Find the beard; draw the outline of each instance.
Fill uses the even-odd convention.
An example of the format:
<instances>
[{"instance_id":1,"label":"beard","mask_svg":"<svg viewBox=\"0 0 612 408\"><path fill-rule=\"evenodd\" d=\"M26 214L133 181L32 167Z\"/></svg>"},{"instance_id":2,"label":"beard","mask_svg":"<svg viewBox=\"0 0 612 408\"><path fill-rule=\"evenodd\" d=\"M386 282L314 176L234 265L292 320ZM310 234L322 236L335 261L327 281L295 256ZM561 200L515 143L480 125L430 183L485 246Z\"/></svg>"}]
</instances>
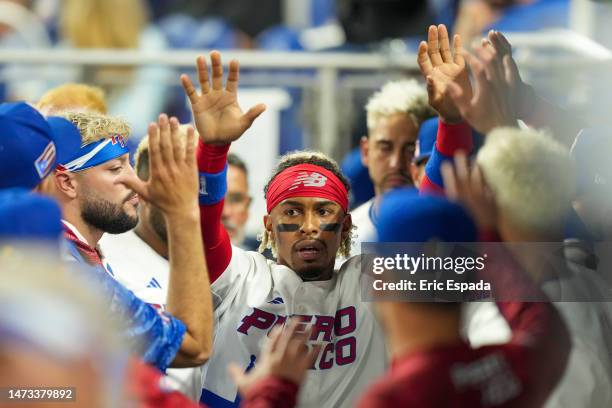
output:
<instances>
[{"instance_id":1,"label":"beard","mask_svg":"<svg viewBox=\"0 0 612 408\"><path fill-rule=\"evenodd\" d=\"M149 216L149 220L151 227L158 237L162 242L167 243L168 239L167 238L167 231L166 222L163 213L158 208L151 206Z\"/></svg>"},{"instance_id":2,"label":"beard","mask_svg":"<svg viewBox=\"0 0 612 408\"><path fill-rule=\"evenodd\" d=\"M137 224L138 220L138 216L131 216L124 211L123 204L133 197L134 193L130 193L123 201L120 205L118 205L102 198L91 196L87 196L85 200L81 203L81 215L84 221L95 228L106 233L115 234L120 234L128 231L134 228Z\"/></svg>"}]
</instances>

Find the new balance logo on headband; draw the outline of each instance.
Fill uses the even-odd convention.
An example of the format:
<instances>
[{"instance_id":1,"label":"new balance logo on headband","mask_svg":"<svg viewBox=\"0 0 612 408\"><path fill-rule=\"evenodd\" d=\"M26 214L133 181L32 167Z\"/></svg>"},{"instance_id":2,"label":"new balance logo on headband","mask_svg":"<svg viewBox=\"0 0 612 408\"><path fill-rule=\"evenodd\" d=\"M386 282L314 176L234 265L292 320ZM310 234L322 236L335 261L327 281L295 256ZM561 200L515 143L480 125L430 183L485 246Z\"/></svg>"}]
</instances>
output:
<instances>
[{"instance_id":1,"label":"new balance logo on headband","mask_svg":"<svg viewBox=\"0 0 612 408\"><path fill-rule=\"evenodd\" d=\"M300 184L302 184L306 187L321 187L325 186L327 179L324 175L316 172L309 173L305 172L300 172L298 176L293 183L289 190L293 190L299 187Z\"/></svg>"}]
</instances>

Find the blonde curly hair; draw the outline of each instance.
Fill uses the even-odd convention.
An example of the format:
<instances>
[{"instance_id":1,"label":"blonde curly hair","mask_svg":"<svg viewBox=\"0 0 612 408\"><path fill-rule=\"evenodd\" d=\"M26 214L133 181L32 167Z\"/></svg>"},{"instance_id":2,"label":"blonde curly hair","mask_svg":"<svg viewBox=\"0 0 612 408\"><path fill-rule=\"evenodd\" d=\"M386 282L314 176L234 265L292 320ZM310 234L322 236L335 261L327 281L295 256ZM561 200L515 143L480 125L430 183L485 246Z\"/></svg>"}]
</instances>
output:
<instances>
[{"instance_id":1,"label":"blonde curly hair","mask_svg":"<svg viewBox=\"0 0 612 408\"><path fill-rule=\"evenodd\" d=\"M305 151L299 151L291 152L281 157L280 161L273 171L272 176L264 188L264 195L266 199L269 186L276 176L286 169L301 164L312 164L322 167L336 175L345 187L348 193L350 190L350 185L348 181L341 171L337 163L332 159L320 152L307 150ZM263 252L268 248L276 258L278 253L276 243L266 227L258 237L260 241L259 252ZM354 230L357 228L353 225L348 233L343 239L336 255L346 258L350 255L350 251L354 236Z\"/></svg>"},{"instance_id":2,"label":"blonde curly hair","mask_svg":"<svg viewBox=\"0 0 612 408\"><path fill-rule=\"evenodd\" d=\"M129 138L131 131L130 125L123 118L107 116L102 114L89 112L63 112L58 115L70 121L78 128L82 138L82 145L84 146L100 140L110 138L113 136L120 135L126 140Z\"/></svg>"}]
</instances>

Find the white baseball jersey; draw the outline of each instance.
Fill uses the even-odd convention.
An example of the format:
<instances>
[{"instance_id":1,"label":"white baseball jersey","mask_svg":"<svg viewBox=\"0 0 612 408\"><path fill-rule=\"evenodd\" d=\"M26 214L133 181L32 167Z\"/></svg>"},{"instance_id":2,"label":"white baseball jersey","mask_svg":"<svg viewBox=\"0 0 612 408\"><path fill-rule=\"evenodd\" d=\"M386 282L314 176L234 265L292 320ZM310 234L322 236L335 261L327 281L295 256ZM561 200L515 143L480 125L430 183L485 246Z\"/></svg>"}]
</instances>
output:
<instances>
[{"instance_id":1,"label":"white baseball jersey","mask_svg":"<svg viewBox=\"0 0 612 408\"><path fill-rule=\"evenodd\" d=\"M298 406L303 407L353 407L356 399L372 381L384 373L387 365L387 358L382 332L375 319L370 304L361 302L360 276L360 257L351 258L327 281L305 282L293 271L287 267L268 260L259 253L245 251L233 246L232 259L227 269L212 285L215 314L215 334L213 355L204 368L204 386L202 401L211 407L238 406L237 388L226 371L229 363L235 363L247 370L256 365L263 344L272 328L292 316L301 316L302 321L313 326L311 342L324 343L323 348L300 391Z\"/></svg>"},{"instance_id":2,"label":"white baseball jersey","mask_svg":"<svg viewBox=\"0 0 612 408\"><path fill-rule=\"evenodd\" d=\"M129 289L142 300L148 303L165 307L167 296L169 273L169 262L155 251L132 231L117 235L105 234L101 240L100 244L107 270L111 270L115 279ZM195 401L199 401L202 385L202 367L171 369L166 370L167 377L164 384L172 389L176 389Z\"/></svg>"},{"instance_id":3,"label":"white baseball jersey","mask_svg":"<svg viewBox=\"0 0 612 408\"><path fill-rule=\"evenodd\" d=\"M353 241L350 254L352 256L357 255L361 253L361 242L372 242L376 241L377 235L375 226L372 220L372 209L374 202L374 197L355 209L351 211L352 222L357 228L356 232L357 236Z\"/></svg>"}]
</instances>

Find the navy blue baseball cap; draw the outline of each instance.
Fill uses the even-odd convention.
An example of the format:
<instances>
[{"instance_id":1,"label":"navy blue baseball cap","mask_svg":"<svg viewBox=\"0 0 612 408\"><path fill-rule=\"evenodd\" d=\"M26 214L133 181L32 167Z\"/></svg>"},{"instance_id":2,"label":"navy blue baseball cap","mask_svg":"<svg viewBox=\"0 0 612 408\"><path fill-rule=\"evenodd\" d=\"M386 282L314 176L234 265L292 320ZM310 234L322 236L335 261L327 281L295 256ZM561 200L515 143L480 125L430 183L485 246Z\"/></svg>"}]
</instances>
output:
<instances>
[{"instance_id":1,"label":"navy blue baseball cap","mask_svg":"<svg viewBox=\"0 0 612 408\"><path fill-rule=\"evenodd\" d=\"M18 187L33 189L54 169L56 165L72 157L81 145L81 136L76 126L66 119L59 117L50 117L46 118L33 107L23 102L0 104L0 189Z\"/></svg>"},{"instance_id":2,"label":"navy blue baseball cap","mask_svg":"<svg viewBox=\"0 0 612 408\"><path fill-rule=\"evenodd\" d=\"M0 240L8 240L12 241L21 240L45 242L58 244L62 233L61 211L57 203L52 199L21 188L0 189Z\"/></svg>"},{"instance_id":3,"label":"navy blue baseball cap","mask_svg":"<svg viewBox=\"0 0 612 408\"><path fill-rule=\"evenodd\" d=\"M461 206L442 197L430 195L418 195L408 189L397 189L385 194L380 205L377 226L378 242L427 242L434 239L445 242L474 242L477 238L477 229L471 218Z\"/></svg>"},{"instance_id":4,"label":"navy blue baseball cap","mask_svg":"<svg viewBox=\"0 0 612 408\"><path fill-rule=\"evenodd\" d=\"M434 117L426 120L420 124L418 135L418 155L414 157L413 162L418 165L431 156L436 141L438 126L438 118Z\"/></svg>"}]
</instances>

